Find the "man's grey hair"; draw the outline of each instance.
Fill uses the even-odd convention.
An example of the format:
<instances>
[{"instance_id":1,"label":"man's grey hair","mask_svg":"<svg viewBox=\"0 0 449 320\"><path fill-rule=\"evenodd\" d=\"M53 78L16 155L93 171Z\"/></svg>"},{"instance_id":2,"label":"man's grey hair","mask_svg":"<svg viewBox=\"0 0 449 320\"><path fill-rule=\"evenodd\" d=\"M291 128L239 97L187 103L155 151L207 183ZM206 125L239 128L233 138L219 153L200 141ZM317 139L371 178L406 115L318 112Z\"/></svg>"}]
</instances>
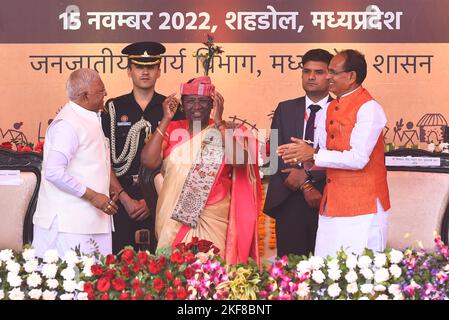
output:
<instances>
[{"instance_id":1,"label":"man's grey hair","mask_svg":"<svg viewBox=\"0 0 449 320\"><path fill-rule=\"evenodd\" d=\"M88 90L93 81L98 80L99 76L98 72L90 69L85 68L81 68L71 73L67 82L66 86L66 90L68 98L73 101L78 99L84 92L88 92Z\"/></svg>"}]
</instances>

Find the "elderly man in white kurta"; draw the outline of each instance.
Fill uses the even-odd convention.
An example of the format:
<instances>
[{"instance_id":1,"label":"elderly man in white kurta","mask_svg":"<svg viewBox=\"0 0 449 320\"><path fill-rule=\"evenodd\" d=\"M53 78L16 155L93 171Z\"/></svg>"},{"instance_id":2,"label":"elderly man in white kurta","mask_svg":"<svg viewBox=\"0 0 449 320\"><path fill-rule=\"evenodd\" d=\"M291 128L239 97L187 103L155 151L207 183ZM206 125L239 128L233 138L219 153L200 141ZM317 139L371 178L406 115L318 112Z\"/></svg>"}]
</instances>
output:
<instances>
[{"instance_id":1,"label":"elderly man in white kurta","mask_svg":"<svg viewBox=\"0 0 449 320\"><path fill-rule=\"evenodd\" d=\"M355 50L344 50L336 55L331 61L328 68L329 90L338 97L328 105L326 117L326 130L317 130L324 135L318 139L322 149L314 149L302 140L293 139L293 144L281 146L278 151L286 162L294 163L314 160L315 165L326 168L327 182L321 204L315 251L315 255L322 256L333 255L341 249L358 254L362 254L364 247L377 251L385 250L387 238L388 214L390 203L387 181L387 173L384 160L384 145L382 131L387 122L383 109L361 85L367 74L366 60L362 54Z\"/></svg>"},{"instance_id":2,"label":"elderly man in white kurta","mask_svg":"<svg viewBox=\"0 0 449 320\"><path fill-rule=\"evenodd\" d=\"M33 218L34 228L34 235L33 246L36 250L37 256L42 257L47 250L56 249L61 258L69 250L79 247L82 252L87 254L92 253L96 244L102 254L108 254L112 252L111 232L113 227L112 216L117 210L116 203L109 198L110 170L109 143L103 134L100 115L106 90L97 72L89 69L79 69L71 74L67 83L67 92L69 101L58 114L47 130L45 139L42 168L42 177L36 211Z\"/></svg>"}]
</instances>

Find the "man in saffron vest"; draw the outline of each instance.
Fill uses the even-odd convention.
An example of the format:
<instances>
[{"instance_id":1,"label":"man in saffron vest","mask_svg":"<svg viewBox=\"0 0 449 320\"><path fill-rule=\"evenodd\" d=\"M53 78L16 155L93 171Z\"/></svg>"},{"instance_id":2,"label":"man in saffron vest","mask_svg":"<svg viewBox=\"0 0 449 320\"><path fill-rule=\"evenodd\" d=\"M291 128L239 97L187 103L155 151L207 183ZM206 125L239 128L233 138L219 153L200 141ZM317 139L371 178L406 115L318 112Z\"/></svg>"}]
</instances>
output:
<instances>
[{"instance_id":1,"label":"man in saffron vest","mask_svg":"<svg viewBox=\"0 0 449 320\"><path fill-rule=\"evenodd\" d=\"M355 50L345 50L338 53L330 62L328 72L329 90L337 96L327 108L325 137L318 140L327 142L315 149L302 140L292 138L292 143L278 147L278 152L286 163L314 161L315 166L326 168L327 182L320 208L320 213L315 252L319 256L333 255L342 248L348 252L360 254L365 247L378 251L385 249L390 204L386 169L384 159L384 145L382 131L387 121L382 107L376 102L362 85L367 73L367 65L363 54Z\"/></svg>"},{"instance_id":2,"label":"man in saffron vest","mask_svg":"<svg viewBox=\"0 0 449 320\"><path fill-rule=\"evenodd\" d=\"M71 74L67 83L67 93L70 100L60 111L47 130L45 139L42 168L42 177L36 211L33 218L34 228L33 246L36 250L36 255L41 258L48 249L56 249L61 259L66 252L77 247L84 253L93 253L95 245L103 255L112 253L112 219L111 215L117 213L117 206L114 201L109 198L110 178L109 141L103 134L100 115L106 90L97 72L89 69L79 69Z\"/></svg>"}]
</instances>

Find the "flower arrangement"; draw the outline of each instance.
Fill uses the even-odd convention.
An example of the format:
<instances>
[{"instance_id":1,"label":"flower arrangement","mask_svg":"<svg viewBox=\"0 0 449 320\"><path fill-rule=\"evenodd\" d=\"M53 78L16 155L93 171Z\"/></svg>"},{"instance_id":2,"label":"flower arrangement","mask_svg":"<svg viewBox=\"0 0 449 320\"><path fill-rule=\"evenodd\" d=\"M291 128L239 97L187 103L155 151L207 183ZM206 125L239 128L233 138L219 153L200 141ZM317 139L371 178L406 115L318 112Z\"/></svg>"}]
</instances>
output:
<instances>
[{"instance_id":1,"label":"flower arrangement","mask_svg":"<svg viewBox=\"0 0 449 320\"><path fill-rule=\"evenodd\" d=\"M435 250L429 252L409 248L403 251L388 248L383 252L375 252L367 249L359 256L340 251L334 256L324 257L291 255L277 258L271 265L260 267L250 260L247 264L226 265L211 242L194 238L190 243L183 243L172 249L164 249L153 255L145 251L136 252L130 248L126 248L117 256L84 256L76 251L70 251L61 260L53 250L46 252L43 259L36 258L34 250L28 247L21 253L15 253L8 249L0 251L0 299L14 300L29 299L105 299L133 300L148 299L256 299L281 300L306 299L317 300L339 299L378 300L405 300L412 299L449 300L449 249L437 235L435 241Z\"/></svg>"},{"instance_id":2,"label":"flower arrangement","mask_svg":"<svg viewBox=\"0 0 449 320\"><path fill-rule=\"evenodd\" d=\"M26 143L20 142L22 143L15 142L14 139L11 143L11 141L6 141L0 144L0 148L8 149L10 150L14 150L18 152L34 152L42 154L43 152L44 141L43 140L39 142L35 145L34 144L30 142Z\"/></svg>"},{"instance_id":3,"label":"flower arrangement","mask_svg":"<svg viewBox=\"0 0 449 320\"><path fill-rule=\"evenodd\" d=\"M203 67L204 71L204 75L207 76L209 73L209 71L213 65L213 59L214 57L219 55L224 52L222 48L222 47L215 45L213 35L209 33L208 35L207 33L207 41L203 43L205 46L205 48L201 48L193 55L198 59L199 59ZM205 49L206 49L207 53L199 53L199 51Z\"/></svg>"}]
</instances>

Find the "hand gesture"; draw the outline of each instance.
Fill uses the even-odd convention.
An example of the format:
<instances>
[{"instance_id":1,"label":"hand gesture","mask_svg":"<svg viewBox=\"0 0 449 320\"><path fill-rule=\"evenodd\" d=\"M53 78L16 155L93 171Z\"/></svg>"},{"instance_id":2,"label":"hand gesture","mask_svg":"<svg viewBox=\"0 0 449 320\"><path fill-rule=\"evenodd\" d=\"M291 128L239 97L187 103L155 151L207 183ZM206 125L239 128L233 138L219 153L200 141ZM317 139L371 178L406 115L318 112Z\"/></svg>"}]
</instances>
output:
<instances>
[{"instance_id":1,"label":"hand gesture","mask_svg":"<svg viewBox=\"0 0 449 320\"><path fill-rule=\"evenodd\" d=\"M313 159L314 149L313 147L303 140L292 137L292 143L282 145L277 148L277 154L282 157L285 163L297 164L302 162L309 161Z\"/></svg>"},{"instance_id":2,"label":"hand gesture","mask_svg":"<svg viewBox=\"0 0 449 320\"><path fill-rule=\"evenodd\" d=\"M288 187L290 189L294 191L297 191L303 183L307 180L307 176L304 170L305 169L293 168L288 168L283 170L282 169L282 173L288 173L287 177L284 181L284 185Z\"/></svg>"},{"instance_id":3,"label":"hand gesture","mask_svg":"<svg viewBox=\"0 0 449 320\"><path fill-rule=\"evenodd\" d=\"M221 123L224 109L224 99L222 95L217 91L213 97L212 96L213 102L213 107L214 113L213 118L215 123L217 124Z\"/></svg>"},{"instance_id":4,"label":"hand gesture","mask_svg":"<svg viewBox=\"0 0 449 320\"><path fill-rule=\"evenodd\" d=\"M177 108L179 104L179 100L175 97L176 93L172 93L174 94L169 95L164 101L162 105L163 107L164 116L163 116L165 119L172 120L176 112Z\"/></svg>"}]
</instances>

